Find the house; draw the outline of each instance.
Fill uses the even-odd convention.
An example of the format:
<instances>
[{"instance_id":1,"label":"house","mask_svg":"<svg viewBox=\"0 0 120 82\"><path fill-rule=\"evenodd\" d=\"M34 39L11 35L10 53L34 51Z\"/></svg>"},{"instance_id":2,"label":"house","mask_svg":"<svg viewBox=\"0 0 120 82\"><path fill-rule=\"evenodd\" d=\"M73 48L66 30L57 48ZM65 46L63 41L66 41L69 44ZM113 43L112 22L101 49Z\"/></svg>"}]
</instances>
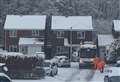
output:
<instances>
[{"instance_id":1,"label":"house","mask_svg":"<svg viewBox=\"0 0 120 82\"><path fill-rule=\"evenodd\" d=\"M63 55L70 56L70 46L72 46L72 52L76 51L80 46L80 43L83 42L87 41L94 42L96 45L97 43L97 37L96 32L94 29L92 25L92 17L90 16L67 16L69 17L63 16L56 16L32 15L22 15L24 16L16 15L7 15L4 27L5 33L5 48L7 51L14 52L21 52L25 54L34 54L37 52L44 51L46 55L46 58L51 58L56 55Z\"/></svg>"},{"instance_id":2,"label":"house","mask_svg":"<svg viewBox=\"0 0 120 82\"><path fill-rule=\"evenodd\" d=\"M43 51L44 43L44 33L46 21L46 16L42 15L43 16L37 15L7 15L4 27L5 41L4 46L5 44L5 49L10 52L21 52L25 54L35 54L35 52Z\"/></svg>"},{"instance_id":3,"label":"house","mask_svg":"<svg viewBox=\"0 0 120 82\"><path fill-rule=\"evenodd\" d=\"M115 40L112 34L98 34L98 43L100 55L103 59L106 54L107 52L108 49L109 51L109 48L112 42Z\"/></svg>"},{"instance_id":4,"label":"house","mask_svg":"<svg viewBox=\"0 0 120 82\"><path fill-rule=\"evenodd\" d=\"M70 56L70 47L72 44L72 53L77 50L80 46L81 41L82 42L89 41L95 42L93 43L97 44L97 37L96 32L93 27L92 24L92 17L90 16L67 16L69 17L63 16L52 16L52 25L51 23L52 34L54 37L52 39L53 43L52 41L53 45L52 49L53 51L51 52L55 55L65 55Z\"/></svg>"},{"instance_id":5,"label":"house","mask_svg":"<svg viewBox=\"0 0 120 82\"><path fill-rule=\"evenodd\" d=\"M113 24L112 29L112 33L114 37L115 39L116 37L116 39L120 37L120 20L113 20L113 23L112 26Z\"/></svg>"}]
</instances>

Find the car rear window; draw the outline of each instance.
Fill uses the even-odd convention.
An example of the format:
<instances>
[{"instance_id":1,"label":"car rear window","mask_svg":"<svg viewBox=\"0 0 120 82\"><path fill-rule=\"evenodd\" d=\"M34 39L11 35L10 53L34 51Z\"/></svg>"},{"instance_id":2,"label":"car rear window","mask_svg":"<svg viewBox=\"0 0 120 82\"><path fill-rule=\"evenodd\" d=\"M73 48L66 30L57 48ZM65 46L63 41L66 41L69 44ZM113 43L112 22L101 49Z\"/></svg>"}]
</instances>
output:
<instances>
[{"instance_id":1,"label":"car rear window","mask_svg":"<svg viewBox=\"0 0 120 82\"><path fill-rule=\"evenodd\" d=\"M49 67L50 66L50 62L44 62L44 67Z\"/></svg>"}]
</instances>

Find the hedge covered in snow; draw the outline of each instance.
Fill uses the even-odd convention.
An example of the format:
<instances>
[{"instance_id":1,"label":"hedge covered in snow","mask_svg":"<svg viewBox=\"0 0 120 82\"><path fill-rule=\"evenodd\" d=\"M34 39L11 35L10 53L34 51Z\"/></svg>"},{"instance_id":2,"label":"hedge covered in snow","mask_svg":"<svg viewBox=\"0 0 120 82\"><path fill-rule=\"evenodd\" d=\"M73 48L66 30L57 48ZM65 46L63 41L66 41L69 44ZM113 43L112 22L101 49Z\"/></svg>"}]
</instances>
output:
<instances>
[{"instance_id":1,"label":"hedge covered in snow","mask_svg":"<svg viewBox=\"0 0 120 82\"><path fill-rule=\"evenodd\" d=\"M0 53L0 62L2 63L6 63L6 64L8 68L8 74L11 78L16 79L28 79L43 78L44 76L44 71L42 67L43 67L44 57L39 55L33 55L35 56L28 55L24 55L20 53L8 52L4 52L6 53ZM35 70L36 65L37 66L40 66L41 67L39 71Z\"/></svg>"},{"instance_id":2,"label":"hedge covered in snow","mask_svg":"<svg viewBox=\"0 0 120 82\"><path fill-rule=\"evenodd\" d=\"M16 70L21 69L22 69L26 70L31 69L38 65L41 66L43 65L44 58L41 56L36 55L32 56L24 55L21 54L17 55L19 54L16 55L15 53L11 54L11 52L8 56L8 52L6 56L6 54L7 53L0 55L0 61L2 64L2 62L7 64L5 65L7 65L9 69L18 69Z\"/></svg>"}]
</instances>

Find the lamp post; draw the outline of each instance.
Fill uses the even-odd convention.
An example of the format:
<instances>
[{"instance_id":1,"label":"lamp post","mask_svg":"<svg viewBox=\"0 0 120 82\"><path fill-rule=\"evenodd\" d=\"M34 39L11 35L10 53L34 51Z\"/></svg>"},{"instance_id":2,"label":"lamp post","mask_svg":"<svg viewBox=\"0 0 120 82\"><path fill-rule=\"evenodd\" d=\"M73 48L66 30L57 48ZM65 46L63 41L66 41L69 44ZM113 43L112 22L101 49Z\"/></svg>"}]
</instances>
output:
<instances>
[{"instance_id":1,"label":"lamp post","mask_svg":"<svg viewBox=\"0 0 120 82\"><path fill-rule=\"evenodd\" d=\"M70 62L72 58L72 27L70 27Z\"/></svg>"}]
</instances>

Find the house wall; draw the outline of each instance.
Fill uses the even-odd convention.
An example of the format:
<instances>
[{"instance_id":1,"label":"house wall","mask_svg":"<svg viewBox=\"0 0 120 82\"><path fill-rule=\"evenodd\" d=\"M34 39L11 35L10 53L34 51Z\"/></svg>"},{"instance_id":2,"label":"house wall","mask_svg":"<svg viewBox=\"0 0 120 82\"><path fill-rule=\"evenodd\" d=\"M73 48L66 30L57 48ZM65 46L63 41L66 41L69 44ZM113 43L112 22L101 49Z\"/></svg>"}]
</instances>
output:
<instances>
[{"instance_id":1,"label":"house wall","mask_svg":"<svg viewBox=\"0 0 120 82\"><path fill-rule=\"evenodd\" d=\"M9 46L13 45L16 46L17 46L15 52L18 52L19 50L19 41L20 37L34 38L40 38L44 39L44 30L40 30L39 32L39 36L33 36L32 34L32 30L16 30L17 34L16 37L10 37L9 35L9 31L11 30L5 30L5 42L4 46L5 44L5 49L8 51L10 51Z\"/></svg>"},{"instance_id":2,"label":"house wall","mask_svg":"<svg viewBox=\"0 0 120 82\"><path fill-rule=\"evenodd\" d=\"M64 46L64 39L67 38L70 45L70 41L71 37L70 34L71 36L70 32L71 33L70 31L62 30L53 30L53 33L54 37L52 39L53 42L52 42L54 46L53 49L54 49L52 53L55 55L65 55L69 56L70 54L70 47L68 47ZM78 44L79 45L82 40L83 42L86 41L92 41L96 42L97 45L97 39L96 32L94 31L72 31L72 44ZM85 33L85 37L81 39L77 37L77 32L84 32ZM59 31L64 32L64 35L61 37L57 37L57 32L61 32ZM76 50L76 47L73 47L73 50ZM59 48L63 48L59 50L58 51Z\"/></svg>"},{"instance_id":3,"label":"house wall","mask_svg":"<svg viewBox=\"0 0 120 82\"><path fill-rule=\"evenodd\" d=\"M51 48L51 52L50 50L51 54L51 58L52 57L55 55L65 55L69 56L70 54L70 47L68 47L64 46L64 38L67 38L70 45L70 41L71 35L70 37L71 33L70 35L71 32L68 30L64 30L64 32L63 36L59 38L58 36L57 38L57 32L61 31L59 30L52 30L51 34L50 32L49 34L49 38L48 38L52 47ZM44 32L46 31L42 30L38 33L40 33L39 36L32 36L32 30L17 30L17 37L9 37L9 32L7 29L5 32L5 49L9 51L10 51L9 48L10 45L16 45L17 47L15 51L19 51L19 44L18 46L19 42L19 38L21 37L34 38L44 38L45 36ZM80 44L81 41L92 41L96 40L97 37L95 37L96 35L97 34L93 33L95 31L72 31L72 43L75 44ZM81 39L79 38L77 38L77 32L83 32L85 33L85 37ZM49 52L49 50L45 50L48 52ZM77 48L73 48L73 50L75 49Z\"/></svg>"}]
</instances>

